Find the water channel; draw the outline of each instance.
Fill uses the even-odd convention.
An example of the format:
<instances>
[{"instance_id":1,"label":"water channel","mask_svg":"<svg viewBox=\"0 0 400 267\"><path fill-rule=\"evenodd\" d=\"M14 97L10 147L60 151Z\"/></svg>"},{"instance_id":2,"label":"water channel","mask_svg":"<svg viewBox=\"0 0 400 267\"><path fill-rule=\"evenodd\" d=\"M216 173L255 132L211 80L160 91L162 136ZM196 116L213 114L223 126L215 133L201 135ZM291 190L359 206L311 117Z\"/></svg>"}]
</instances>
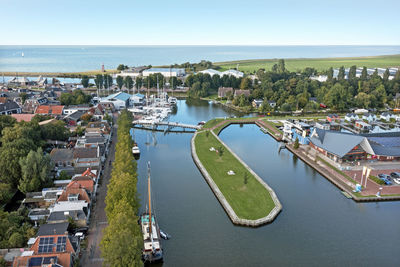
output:
<instances>
[{"instance_id":1,"label":"water channel","mask_svg":"<svg viewBox=\"0 0 400 267\"><path fill-rule=\"evenodd\" d=\"M400 202L364 203L359 204L345 198L336 187L286 150L278 151L278 145L270 136L262 133L256 125L232 125L221 132L220 137L228 145L275 190L283 206L283 210L272 224L253 229L233 225L193 162L190 152L190 141L192 134L185 133L177 134L152 133L144 130L135 130L135 137L141 150L141 157L138 163L138 171L139 175L138 192L143 192L141 206L145 205L144 194L146 187L146 162L151 160L152 182L156 213L161 229L172 235L172 239L163 242L165 257L163 266L341 266L355 265L360 266L400 266ZM218 105L202 102L188 103L181 99L178 103L178 112L170 116L170 121L193 123L211 118L236 115Z\"/></svg>"}]
</instances>

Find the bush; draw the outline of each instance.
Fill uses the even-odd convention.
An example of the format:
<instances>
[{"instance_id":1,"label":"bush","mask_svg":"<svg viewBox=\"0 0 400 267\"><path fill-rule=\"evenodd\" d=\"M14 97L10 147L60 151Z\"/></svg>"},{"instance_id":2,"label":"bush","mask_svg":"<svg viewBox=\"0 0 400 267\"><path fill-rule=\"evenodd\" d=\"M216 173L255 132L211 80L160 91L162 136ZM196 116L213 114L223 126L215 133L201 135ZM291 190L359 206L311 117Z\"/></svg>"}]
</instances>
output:
<instances>
[{"instance_id":1,"label":"bush","mask_svg":"<svg viewBox=\"0 0 400 267\"><path fill-rule=\"evenodd\" d=\"M294 149L298 149L299 147L299 140L297 136L296 139L294 143Z\"/></svg>"}]
</instances>

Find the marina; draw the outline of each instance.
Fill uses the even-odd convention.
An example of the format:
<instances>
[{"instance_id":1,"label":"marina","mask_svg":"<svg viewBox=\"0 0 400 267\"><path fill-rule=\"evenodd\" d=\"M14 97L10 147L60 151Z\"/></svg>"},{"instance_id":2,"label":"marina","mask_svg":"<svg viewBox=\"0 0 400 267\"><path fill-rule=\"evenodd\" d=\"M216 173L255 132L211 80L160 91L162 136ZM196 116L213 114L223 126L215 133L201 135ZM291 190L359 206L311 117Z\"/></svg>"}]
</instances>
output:
<instances>
[{"instance_id":1,"label":"marina","mask_svg":"<svg viewBox=\"0 0 400 267\"><path fill-rule=\"evenodd\" d=\"M320 262L329 261L339 265L348 263L350 257L354 265L373 266L378 260L381 265L394 266L400 261L400 257L393 253L391 244L397 240L398 235L392 233L400 219L397 202L363 203L350 201L330 182L287 150L283 149L278 153L278 143L270 136L260 131L258 126L249 124L240 125L234 124L222 130L219 136L241 159L261 177L268 177L268 183L276 192L285 208L272 224L254 229L234 226L218 202L192 160L190 150L191 135L177 133L165 135L161 132L151 132L135 129L135 140L140 144L146 144L141 150L141 158L138 162L138 192L145 192L147 185L147 161L152 160L152 177L157 177L157 183L152 184L157 211L157 223L174 237L167 241L161 240L162 247L165 252L163 266L219 266L223 265L240 266L259 266L269 262L278 265L297 265L300 261L309 266L318 266ZM178 113L170 115L170 121L180 121L191 124L217 117L227 117L239 115L203 101L194 104L183 100L177 100ZM187 237L193 235L193 228L198 233L207 233L207 236L199 234L193 240L193 246L187 246ZM384 228L392 230L375 232L368 229ZM154 133L155 142L147 142ZM147 199L142 199L142 208L146 205ZM301 247L301 250L293 249L287 254L287 249Z\"/></svg>"}]
</instances>

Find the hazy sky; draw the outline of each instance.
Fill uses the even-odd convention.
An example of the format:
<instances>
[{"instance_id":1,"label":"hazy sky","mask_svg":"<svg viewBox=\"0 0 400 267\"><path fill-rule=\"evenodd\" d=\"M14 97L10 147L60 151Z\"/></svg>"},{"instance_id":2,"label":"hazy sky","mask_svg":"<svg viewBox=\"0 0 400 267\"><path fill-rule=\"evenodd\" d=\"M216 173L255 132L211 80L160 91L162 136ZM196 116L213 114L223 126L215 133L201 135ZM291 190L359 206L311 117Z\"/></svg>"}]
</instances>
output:
<instances>
[{"instance_id":1,"label":"hazy sky","mask_svg":"<svg viewBox=\"0 0 400 267\"><path fill-rule=\"evenodd\" d=\"M400 0L375 1L367 0L332 0L328 1L318 0L276 0L272 1L252 0L233 1L217 0L186 1L176 0L153 1L119 0L0 0L0 21L2 30L0 44L39 44L86 44L135 45L146 44L159 45L168 44L211 45L326 45L331 44L400 45L400 22L399 18Z\"/></svg>"}]
</instances>

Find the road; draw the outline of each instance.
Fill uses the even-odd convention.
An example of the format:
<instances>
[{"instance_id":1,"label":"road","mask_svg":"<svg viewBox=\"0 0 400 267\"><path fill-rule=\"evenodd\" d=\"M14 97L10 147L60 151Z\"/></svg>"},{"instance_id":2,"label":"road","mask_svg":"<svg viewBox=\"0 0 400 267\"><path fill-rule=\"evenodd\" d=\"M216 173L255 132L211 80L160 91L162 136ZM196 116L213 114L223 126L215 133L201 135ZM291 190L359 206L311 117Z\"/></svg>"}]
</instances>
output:
<instances>
[{"instance_id":1,"label":"road","mask_svg":"<svg viewBox=\"0 0 400 267\"><path fill-rule=\"evenodd\" d=\"M100 242L102 238L103 234L103 229L108 225L105 210L105 199L107 192L107 186L111 177L112 164L110 166L109 161L114 161L115 157L115 145L117 141L117 125L114 123L113 130L112 142L109 149L109 153L106 161L101 182L101 185L99 185L98 192L95 204L92 208L92 213L87 239L87 248L82 254L80 261L81 266L98 267L102 264L103 260L101 257ZM114 121L116 121L116 116L114 116Z\"/></svg>"}]
</instances>

